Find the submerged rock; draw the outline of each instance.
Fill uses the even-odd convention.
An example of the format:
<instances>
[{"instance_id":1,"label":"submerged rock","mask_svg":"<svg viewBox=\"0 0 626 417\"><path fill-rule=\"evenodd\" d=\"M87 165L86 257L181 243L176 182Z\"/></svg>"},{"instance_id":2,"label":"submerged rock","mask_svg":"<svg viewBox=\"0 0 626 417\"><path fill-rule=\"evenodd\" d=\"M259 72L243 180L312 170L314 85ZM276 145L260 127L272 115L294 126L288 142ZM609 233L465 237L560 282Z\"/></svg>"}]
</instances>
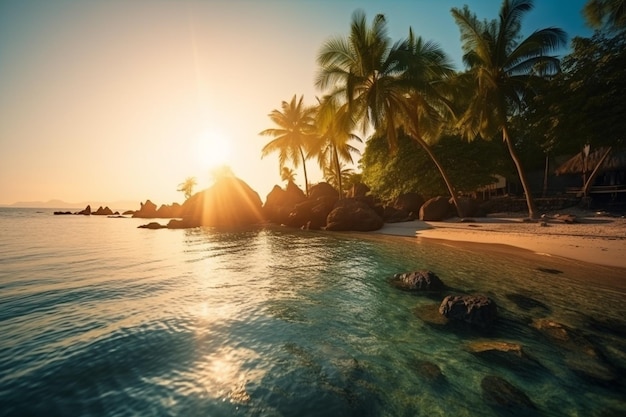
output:
<instances>
[{"instance_id":1,"label":"submerged rock","mask_svg":"<svg viewBox=\"0 0 626 417\"><path fill-rule=\"evenodd\" d=\"M474 326L484 329L490 329L496 321L497 315L497 308L495 302L483 295L448 295L442 302L439 308L439 313L447 318L462 321Z\"/></svg>"},{"instance_id":2,"label":"submerged rock","mask_svg":"<svg viewBox=\"0 0 626 417\"><path fill-rule=\"evenodd\" d=\"M446 379L441 370L439 366L429 361L422 360L415 363L415 369L418 375L428 382L435 383L442 383L446 381Z\"/></svg>"},{"instance_id":3,"label":"submerged rock","mask_svg":"<svg viewBox=\"0 0 626 417\"><path fill-rule=\"evenodd\" d=\"M471 342L465 345L464 349L477 357L490 363L494 363L504 367L519 371L527 372L536 369L543 368L538 361L526 353L520 344L501 341L495 341L486 340Z\"/></svg>"},{"instance_id":4,"label":"submerged rock","mask_svg":"<svg viewBox=\"0 0 626 417\"><path fill-rule=\"evenodd\" d=\"M420 292L421 291L441 291L446 288L444 284L434 272L427 270L417 270L417 271L395 274L390 281L391 284L400 289L408 291Z\"/></svg>"},{"instance_id":5,"label":"submerged rock","mask_svg":"<svg viewBox=\"0 0 626 417\"><path fill-rule=\"evenodd\" d=\"M482 379L481 383L482 395L484 401L489 405L497 410L500 410L508 415L525 415L523 416L539 415L537 408L528 396L521 390L502 378L497 376L489 375Z\"/></svg>"}]
</instances>

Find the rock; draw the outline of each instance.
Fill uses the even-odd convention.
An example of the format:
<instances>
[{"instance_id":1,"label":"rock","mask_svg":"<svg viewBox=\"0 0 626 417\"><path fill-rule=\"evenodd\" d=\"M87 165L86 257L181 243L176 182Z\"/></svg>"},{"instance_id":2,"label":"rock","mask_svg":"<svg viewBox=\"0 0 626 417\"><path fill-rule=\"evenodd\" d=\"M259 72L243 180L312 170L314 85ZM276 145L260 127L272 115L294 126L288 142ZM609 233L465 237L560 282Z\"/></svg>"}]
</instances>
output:
<instances>
[{"instance_id":1,"label":"rock","mask_svg":"<svg viewBox=\"0 0 626 417\"><path fill-rule=\"evenodd\" d=\"M329 184L325 182L321 182L312 186L311 186L309 190L309 194L308 198L311 200L315 200L322 197L330 197L335 199L339 199L339 194L337 190L336 190Z\"/></svg>"},{"instance_id":2,"label":"rock","mask_svg":"<svg viewBox=\"0 0 626 417\"><path fill-rule=\"evenodd\" d=\"M547 318L534 319L531 326L536 329L552 342L568 350L583 353L588 356L594 358L599 358L599 353L598 352L591 342L578 332L562 324Z\"/></svg>"},{"instance_id":3,"label":"rock","mask_svg":"<svg viewBox=\"0 0 626 417\"><path fill-rule=\"evenodd\" d=\"M138 226L138 228L143 228L156 230L157 229L167 228L167 226L159 224L160 223L154 222L150 222L150 223L143 225Z\"/></svg>"},{"instance_id":4,"label":"rock","mask_svg":"<svg viewBox=\"0 0 626 417\"><path fill-rule=\"evenodd\" d=\"M101 205L96 211L91 213L93 215L104 215L108 216L113 215L113 212L108 206L103 208Z\"/></svg>"},{"instance_id":5,"label":"rock","mask_svg":"<svg viewBox=\"0 0 626 417\"><path fill-rule=\"evenodd\" d=\"M290 180L284 190L276 184L271 192L267 195L263 210L266 218L271 222L277 224L287 224L290 214L294 209L297 204L306 200L305 193Z\"/></svg>"},{"instance_id":6,"label":"rock","mask_svg":"<svg viewBox=\"0 0 626 417\"><path fill-rule=\"evenodd\" d=\"M338 201L327 217L325 230L336 231L371 231L380 229L383 225L383 221L371 207L362 201L347 198Z\"/></svg>"},{"instance_id":7,"label":"rock","mask_svg":"<svg viewBox=\"0 0 626 417\"><path fill-rule=\"evenodd\" d=\"M495 364L516 370L526 372L535 369L543 368L539 362L524 351L523 347L519 344L501 341L494 341L489 340L485 341L476 341L465 344L464 349L490 364Z\"/></svg>"},{"instance_id":8,"label":"rock","mask_svg":"<svg viewBox=\"0 0 626 417\"><path fill-rule=\"evenodd\" d=\"M365 197L370 190L370 188L366 185L362 183L355 183L352 187L347 193L347 197L350 198Z\"/></svg>"},{"instance_id":9,"label":"rock","mask_svg":"<svg viewBox=\"0 0 626 417\"><path fill-rule=\"evenodd\" d=\"M540 332L554 344L564 349L565 362L570 370L584 379L591 379L600 383L607 384L617 379L617 374L605 360L605 356L597 349L595 345L579 332L562 324L546 318L533 320L532 326Z\"/></svg>"},{"instance_id":10,"label":"rock","mask_svg":"<svg viewBox=\"0 0 626 417\"><path fill-rule=\"evenodd\" d=\"M158 217L157 214L157 207L154 203L147 199L145 203L140 203L140 209L133 213L132 217L137 218L154 218Z\"/></svg>"},{"instance_id":11,"label":"rock","mask_svg":"<svg viewBox=\"0 0 626 417\"><path fill-rule=\"evenodd\" d=\"M424 198L420 195L411 191L410 193L404 193L397 197L392 206L394 208L399 211L407 213L410 220L416 220L419 216L421 206L424 204Z\"/></svg>"},{"instance_id":12,"label":"rock","mask_svg":"<svg viewBox=\"0 0 626 417\"><path fill-rule=\"evenodd\" d=\"M192 196L186 200L182 207L182 224L186 227L208 226L224 228L233 228L261 223L265 221L262 209L262 203L257 193L243 181L233 176L227 176L217 180L213 186Z\"/></svg>"},{"instance_id":13,"label":"rock","mask_svg":"<svg viewBox=\"0 0 626 417\"><path fill-rule=\"evenodd\" d=\"M484 216L484 212L481 208L480 203L476 199L464 197L457 197L457 201L459 205L463 217L477 217ZM458 214L455 205L454 207L454 202L451 197L448 201L453 211L453 213Z\"/></svg>"},{"instance_id":14,"label":"rock","mask_svg":"<svg viewBox=\"0 0 626 417\"><path fill-rule=\"evenodd\" d=\"M396 274L391 279L391 284L402 290L419 292L422 291L442 291L446 287L440 279L434 272L426 270L418 270L411 272Z\"/></svg>"},{"instance_id":15,"label":"rock","mask_svg":"<svg viewBox=\"0 0 626 417\"><path fill-rule=\"evenodd\" d=\"M416 316L425 323L431 326L439 328L446 326L450 322L447 318L439 313L438 309L438 305L434 304L428 304L426 305L420 305L416 307L413 311Z\"/></svg>"},{"instance_id":16,"label":"rock","mask_svg":"<svg viewBox=\"0 0 626 417\"><path fill-rule=\"evenodd\" d=\"M483 378L481 382L482 396L484 401L489 405L497 409L502 409L507 412L507 415L538 415L536 407L527 395L521 390L502 378L497 376L490 375Z\"/></svg>"},{"instance_id":17,"label":"rock","mask_svg":"<svg viewBox=\"0 0 626 417\"><path fill-rule=\"evenodd\" d=\"M439 366L431 362L427 361L417 361L415 364L415 369L418 375L424 379L432 383L440 383L445 382L446 379L441 370Z\"/></svg>"},{"instance_id":18,"label":"rock","mask_svg":"<svg viewBox=\"0 0 626 417\"><path fill-rule=\"evenodd\" d=\"M424 203L421 207L419 211L419 220L426 221L441 221L446 219L450 217L450 213L454 208L449 202L447 198L439 196L430 199Z\"/></svg>"},{"instance_id":19,"label":"rock","mask_svg":"<svg viewBox=\"0 0 626 417\"><path fill-rule=\"evenodd\" d=\"M439 308L439 313L447 318L465 322L471 325L484 329L490 329L496 321L497 315L497 308L495 303L488 297L481 295L448 295L442 302Z\"/></svg>"},{"instance_id":20,"label":"rock","mask_svg":"<svg viewBox=\"0 0 626 417\"><path fill-rule=\"evenodd\" d=\"M403 210L400 210L391 206L385 206L383 211L382 216L385 222L386 223L390 223L405 222L413 220L410 216L409 213Z\"/></svg>"},{"instance_id":21,"label":"rock","mask_svg":"<svg viewBox=\"0 0 626 417\"><path fill-rule=\"evenodd\" d=\"M90 205L87 205L85 209L76 213L76 214L83 215L90 215L91 213L91 209Z\"/></svg>"},{"instance_id":22,"label":"rock","mask_svg":"<svg viewBox=\"0 0 626 417\"><path fill-rule=\"evenodd\" d=\"M298 204L290 214L287 224L292 227L298 227L315 230L319 229L326 226L327 217L333 209L338 198L331 196L322 196L315 199L310 198L303 202Z\"/></svg>"},{"instance_id":23,"label":"rock","mask_svg":"<svg viewBox=\"0 0 626 417\"><path fill-rule=\"evenodd\" d=\"M69 211L54 211L53 214L56 215L70 215L73 214Z\"/></svg>"},{"instance_id":24,"label":"rock","mask_svg":"<svg viewBox=\"0 0 626 417\"><path fill-rule=\"evenodd\" d=\"M531 297L518 293L509 293L504 296L512 302L519 308L526 311L535 310L539 310L545 314L551 312L551 308L544 303Z\"/></svg>"}]
</instances>

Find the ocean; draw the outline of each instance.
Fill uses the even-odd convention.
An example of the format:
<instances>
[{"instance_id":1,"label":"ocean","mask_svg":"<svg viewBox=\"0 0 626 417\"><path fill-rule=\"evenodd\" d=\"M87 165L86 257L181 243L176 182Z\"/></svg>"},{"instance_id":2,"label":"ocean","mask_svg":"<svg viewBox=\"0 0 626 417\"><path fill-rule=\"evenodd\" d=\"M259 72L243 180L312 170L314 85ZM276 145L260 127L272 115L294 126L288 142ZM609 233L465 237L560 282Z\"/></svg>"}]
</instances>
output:
<instances>
[{"instance_id":1,"label":"ocean","mask_svg":"<svg viewBox=\"0 0 626 417\"><path fill-rule=\"evenodd\" d=\"M624 278L622 270L551 258L454 246L410 238L263 227L232 231L210 229L166 230L137 229L147 220L90 216L54 216L51 209L0 208L0 416L490 416L513 415L573 416L626 415L626 292L593 284L598 276ZM440 301L448 293L481 293L496 301L500 318L492 333L434 321ZM398 290L388 282L393 274L418 269L432 270L451 288L444 294L416 295ZM487 344L520 347L509 351L479 348ZM537 331L540 320L560 325ZM492 390L495 382L511 395Z\"/></svg>"}]
</instances>

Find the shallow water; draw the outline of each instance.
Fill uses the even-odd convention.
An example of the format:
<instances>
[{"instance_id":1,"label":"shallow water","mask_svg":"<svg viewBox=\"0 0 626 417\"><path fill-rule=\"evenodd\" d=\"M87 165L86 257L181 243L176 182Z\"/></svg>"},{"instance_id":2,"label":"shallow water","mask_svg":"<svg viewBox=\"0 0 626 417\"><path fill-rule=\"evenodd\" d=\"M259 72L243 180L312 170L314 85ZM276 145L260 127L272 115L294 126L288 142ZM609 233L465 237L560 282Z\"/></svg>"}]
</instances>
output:
<instances>
[{"instance_id":1,"label":"shallow water","mask_svg":"<svg viewBox=\"0 0 626 417\"><path fill-rule=\"evenodd\" d=\"M37 415L152 416L427 416L553 415L618 415L626 412L624 389L626 362L626 293L620 289L589 286L588 277L622 276L625 271L544 257L511 256L489 251L476 251L413 239L262 228L232 232L203 229L155 231L135 228L145 220L74 216L52 216L51 211L0 208L0 416ZM442 297L449 293L485 293L498 303L500 318L494 331L487 334L464 326L429 324L427 317L436 311ZM430 268L452 289L444 294L418 296L393 288L387 280L393 273ZM537 408L524 410L492 407L485 400L480 382L488 375L499 376L524 392ZM519 363L497 357L482 358L467 351L468 344L486 340L519 343L532 361ZM533 328L531 321L545 317L577 330L574 343L556 343ZM428 372L435 364L441 372L440 377Z\"/></svg>"}]
</instances>

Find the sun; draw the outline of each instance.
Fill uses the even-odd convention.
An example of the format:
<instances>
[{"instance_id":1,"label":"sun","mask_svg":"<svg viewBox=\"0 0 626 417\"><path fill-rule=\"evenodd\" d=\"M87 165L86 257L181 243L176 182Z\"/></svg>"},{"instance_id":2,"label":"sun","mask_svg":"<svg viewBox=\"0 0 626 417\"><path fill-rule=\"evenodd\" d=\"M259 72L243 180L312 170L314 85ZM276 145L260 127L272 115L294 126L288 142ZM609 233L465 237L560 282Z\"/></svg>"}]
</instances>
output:
<instances>
[{"instance_id":1,"label":"sun","mask_svg":"<svg viewBox=\"0 0 626 417\"><path fill-rule=\"evenodd\" d=\"M216 131L207 130L198 135L196 142L195 157L198 164L204 169L209 169L209 170L226 165L230 165L232 153L232 146L231 142L227 136Z\"/></svg>"}]
</instances>

